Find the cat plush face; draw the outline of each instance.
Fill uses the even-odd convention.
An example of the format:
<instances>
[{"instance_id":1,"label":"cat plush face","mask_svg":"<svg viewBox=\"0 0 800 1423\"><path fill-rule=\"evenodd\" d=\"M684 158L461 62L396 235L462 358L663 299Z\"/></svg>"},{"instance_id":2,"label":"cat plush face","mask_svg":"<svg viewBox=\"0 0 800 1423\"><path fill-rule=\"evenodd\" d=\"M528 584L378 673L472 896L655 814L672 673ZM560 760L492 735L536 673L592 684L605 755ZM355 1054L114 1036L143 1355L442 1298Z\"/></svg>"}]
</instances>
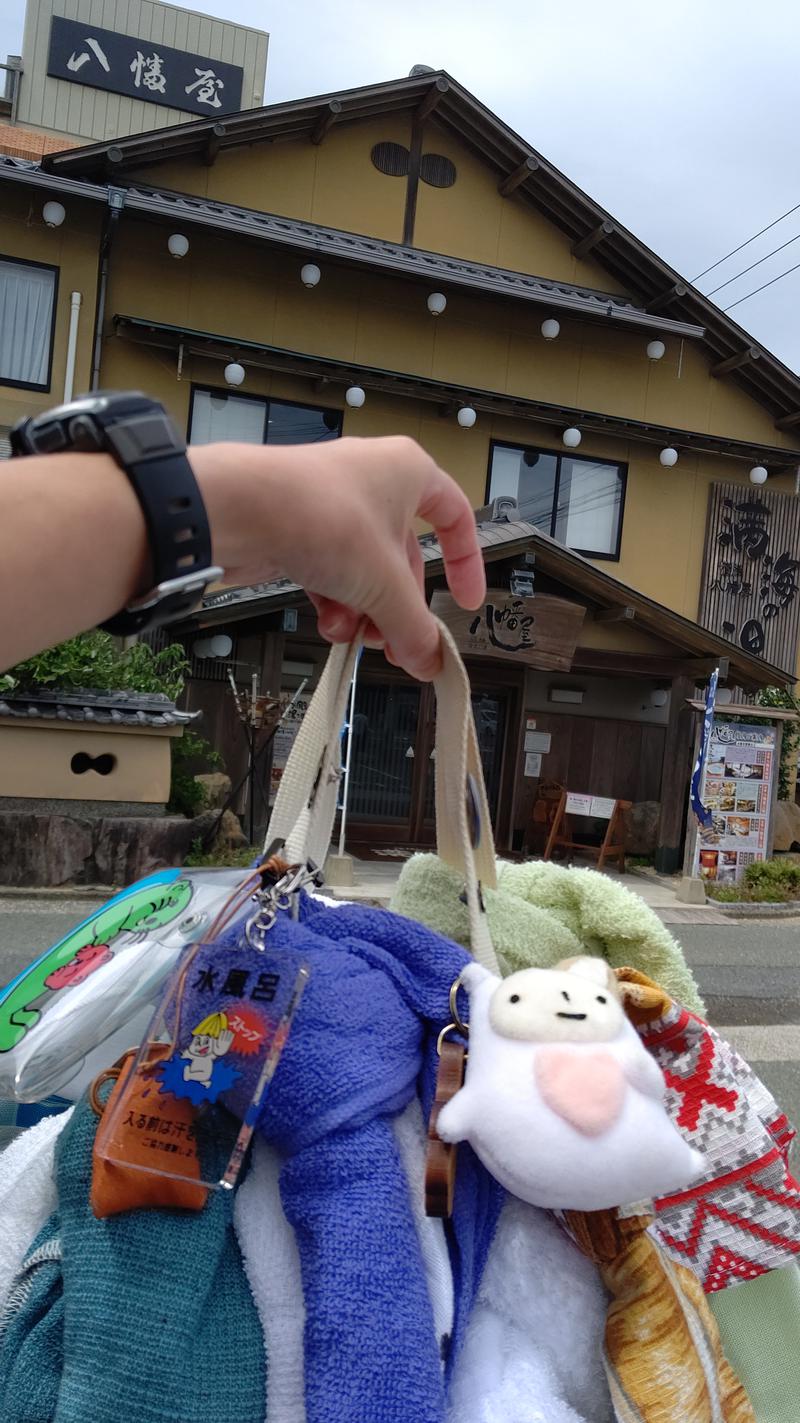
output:
<instances>
[{"instance_id":1,"label":"cat plush face","mask_svg":"<svg viewBox=\"0 0 800 1423\"><path fill-rule=\"evenodd\" d=\"M535 1042L609 1042L619 1035L625 1020L614 977L602 960L590 958L572 960L568 968L553 970L528 969L509 975L495 990L489 1005L489 1020L494 1031L503 1037Z\"/></svg>"}]
</instances>

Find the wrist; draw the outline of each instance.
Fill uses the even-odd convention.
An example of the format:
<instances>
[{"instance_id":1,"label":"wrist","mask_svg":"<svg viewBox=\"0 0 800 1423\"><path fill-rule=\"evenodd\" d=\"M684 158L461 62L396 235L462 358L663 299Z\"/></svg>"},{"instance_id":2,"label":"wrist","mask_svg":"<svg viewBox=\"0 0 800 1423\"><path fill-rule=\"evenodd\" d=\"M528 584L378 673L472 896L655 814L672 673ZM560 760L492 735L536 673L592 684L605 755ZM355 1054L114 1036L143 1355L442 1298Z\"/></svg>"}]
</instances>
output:
<instances>
[{"instance_id":1,"label":"wrist","mask_svg":"<svg viewBox=\"0 0 800 1423\"><path fill-rule=\"evenodd\" d=\"M283 526L288 523L290 480L282 452L267 450L264 446L224 442L190 447L188 454L205 506L211 530L213 561L231 573L258 562L261 579L265 580L281 572L284 552Z\"/></svg>"}]
</instances>

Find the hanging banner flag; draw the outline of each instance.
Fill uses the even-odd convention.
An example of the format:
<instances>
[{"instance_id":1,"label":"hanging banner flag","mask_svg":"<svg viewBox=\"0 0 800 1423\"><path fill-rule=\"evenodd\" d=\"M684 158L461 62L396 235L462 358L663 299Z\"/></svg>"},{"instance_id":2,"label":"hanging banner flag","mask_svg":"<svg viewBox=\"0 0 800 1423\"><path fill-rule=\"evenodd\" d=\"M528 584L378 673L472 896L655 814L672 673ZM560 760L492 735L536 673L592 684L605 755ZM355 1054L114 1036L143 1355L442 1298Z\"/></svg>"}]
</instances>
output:
<instances>
[{"instance_id":1,"label":"hanging banner flag","mask_svg":"<svg viewBox=\"0 0 800 1423\"><path fill-rule=\"evenodd\" d=\"M704 769L711 739L714 715L715 701L719 676L719 668L716 668L710 678L707 694L700 748L691 778L690 797L691 807L700 827L710 826L712 819L712 813L701 801L701 788Z\"/></svg>"}]
</instances>

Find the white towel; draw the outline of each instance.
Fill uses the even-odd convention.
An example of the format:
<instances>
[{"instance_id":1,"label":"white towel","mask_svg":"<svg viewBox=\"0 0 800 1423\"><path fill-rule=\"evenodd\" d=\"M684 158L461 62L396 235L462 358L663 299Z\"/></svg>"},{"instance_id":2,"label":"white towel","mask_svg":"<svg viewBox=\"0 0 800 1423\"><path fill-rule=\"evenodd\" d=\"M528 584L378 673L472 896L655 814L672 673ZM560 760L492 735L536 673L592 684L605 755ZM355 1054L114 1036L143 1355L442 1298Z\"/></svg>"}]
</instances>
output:
<instances>
[{"instance_id":1,"label":"white towel","mask_svg":"<svg viewBox=\"0 0 800 1423\"><path fill-rule=\"evenodd\" d=\"M234 1208L234 1223L247 1277L264 1332L267 1367L267 1404L266 1423L305 1423L303 1335L305 1316L299 1255L293 1230L283 1213L278 1184L282 1161L280 1155L258 1136L254 1143L250 1169L236 1193Z\"/></svg>"},{"instance_id":2,"label":"white towel","mask_svg":"<svg viewBox=\"0 0 800 1423\"><path fill-rule=\"evenodd\" d=\"M57 1199L53 1167L56 1141L72 1113L71 1108L59 1115L45 1117L33 1127L25 1129L0 1155L0 1311L6 1302L10 1288L30 1245L56 1207Z\"/></svg>"},{"instance_id":3,"label":"white towel","mask_svg":"<svg viewBox=\"0 0 800 1423\"><path fill-rule=\"evenodd\" d=\"M612 1423L614 1416L601 1362L607 1298L596 1268L584 1258L549 1214L510 1197L502 1212L450 1390L449 1423Z\"/></svg>"}]
</instances>

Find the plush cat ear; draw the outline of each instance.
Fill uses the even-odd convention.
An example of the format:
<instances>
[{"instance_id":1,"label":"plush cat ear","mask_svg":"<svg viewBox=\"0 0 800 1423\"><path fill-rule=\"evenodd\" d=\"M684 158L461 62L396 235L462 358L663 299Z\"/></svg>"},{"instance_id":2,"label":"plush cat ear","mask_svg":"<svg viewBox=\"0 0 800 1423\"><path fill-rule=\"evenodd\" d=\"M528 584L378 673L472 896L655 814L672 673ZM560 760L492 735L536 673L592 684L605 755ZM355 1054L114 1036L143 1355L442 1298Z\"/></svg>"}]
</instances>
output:
<instances>
[{"instance_id":1,"label":"plush cat ear","mask_svg":"<svg viewBox=\"0 0 800 1423\"><path fill-rule=\"evenodd\" d=\"M460 982L468 994L472 993L482 984L490 981L494 984L499 984L501 980L478 962L472 962L465 967L460 976Z\"/></svg>"},{"instance_id":2,"label":"plush cat ear","mask_svg":"<svg viewBox=\"0 0 800 1423\"><path fill-rule=\"evenodd\" d=\"M568 972L603 987L607 987L609 983L609 967L605 960L597 957L581 957L574 960L568 968Z\"/></svg>"}]
</instances>

